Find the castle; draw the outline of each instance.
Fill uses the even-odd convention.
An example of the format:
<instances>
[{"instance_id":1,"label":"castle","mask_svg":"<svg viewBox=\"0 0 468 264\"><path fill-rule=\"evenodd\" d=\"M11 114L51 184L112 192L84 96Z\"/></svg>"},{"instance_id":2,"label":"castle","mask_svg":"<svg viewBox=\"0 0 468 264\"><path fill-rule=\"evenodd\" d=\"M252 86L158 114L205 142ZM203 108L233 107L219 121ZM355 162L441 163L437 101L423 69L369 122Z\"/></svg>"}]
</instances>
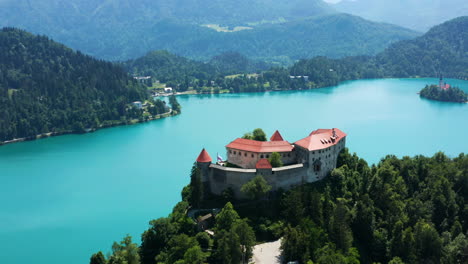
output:
<instances>
[{"instance_id":1,"label":"castle","mask_svg":"<svg viewBox=\"0 0 468 264\"><path fill-rule=\"evenodd\" d=\"M221 195L224 190L231 188L238 199L246 197L240 190L242 186L257 175L261 175L271 186L273 191L281 188L285 190L300 184L314 182L324 178L336 167L339 153L345 148L346 134L337 128L331 129L319 129L312 132L306 137L291 144L283 138L277 130L268 141L260 141L238 138L233 141L226 146L227 154L227 160L214 163L206 150L202 150L196 161L202 175L202 181L206 189L213 194ZM273 168L268 160L274 151L279 153L284 166Z\"/></svg>"}]
</instances>

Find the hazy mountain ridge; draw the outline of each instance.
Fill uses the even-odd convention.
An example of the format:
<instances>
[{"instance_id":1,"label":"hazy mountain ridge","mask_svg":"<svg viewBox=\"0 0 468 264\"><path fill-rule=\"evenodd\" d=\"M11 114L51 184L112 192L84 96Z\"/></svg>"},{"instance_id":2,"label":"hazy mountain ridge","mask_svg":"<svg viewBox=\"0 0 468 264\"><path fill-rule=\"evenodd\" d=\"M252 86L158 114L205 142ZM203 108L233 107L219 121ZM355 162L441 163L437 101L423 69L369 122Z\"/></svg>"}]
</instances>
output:
<instances>
[{"instance_id":1,"label":"hazy mountain ridge","mask_svg":"<svg viewBox=\"0 0 468 264\"><path fill-rule=\"evenodd\" d=\"M133 1L125 0L109 0L102 2L93 0L75 1L48 0L44 1L30 1L26 0L10 1L2 0L0 4L0 26L11 26L23 28L34 33L47 35L71 47L82 51L93 56L109 60L125 60L142 56L149 51L162 49L195 59L207 60L220 53L234 51L256 58L287 62L300 58L322 55L336 57L365 54L372 55L382 50L394 41L416 37L417 33L403 28L370 22L359 18L336 13L325 3L319 0L311 1L304 0L284 1L263 0L234 2L225 0L208 1L205 6L201 5L201 0L179 0L175 1L163 0L154 1L146 0ZM245 25L249 22L274 21L282 21L288 22L275 24L260 24L250 25L255 29L231 33L220 32L200 26L207 23L221 24L230 26Z\"/></svg>"},{"instance_id":2,"label":"hazy mountain ridge","mask_svg":"<svg viewBox=\"0 0 468 264\"><path fill-rule=\"evenodd\" d=\"M453 18L466 15L468 14L468 2L464 0L343 0L331 6L337 9L335 10L360 16L369 20L386 22L421 31L426 31L431 27Z\"/></svg>"}]
</instances>

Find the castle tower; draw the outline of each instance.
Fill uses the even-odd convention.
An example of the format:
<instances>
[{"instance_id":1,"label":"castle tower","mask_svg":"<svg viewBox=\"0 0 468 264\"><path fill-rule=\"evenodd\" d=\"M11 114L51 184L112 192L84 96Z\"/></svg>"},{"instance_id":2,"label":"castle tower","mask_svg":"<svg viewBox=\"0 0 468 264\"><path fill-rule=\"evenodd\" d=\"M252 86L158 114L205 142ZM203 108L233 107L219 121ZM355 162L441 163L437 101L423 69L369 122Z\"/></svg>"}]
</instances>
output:
<instances>
[{"instance_id":1,"label":"castle tower","mask_svg":"<svg viewBox=\"0 0 468 264\"><path fill-rule=\"evenodd\" d=\"M441 74L439 81L439 88L442 89L445 87L443 79L443 77Z\"/></svg>"},{"instance_id":2,"label":"castle tower","mask_svg":"<svg viewBox=\"0 0 468 264\"><path fill-rule=\"evenodd\" d=\"M271 135L270 141L284 141L283 137L282 136L277 129L272 136Z\"/></svg>"},{"instance_id":3,"label":"castle tower","mask_svg":"<svg viewBox=\"0 0 468 264\"><path fill-rule=\"evenodd\" d=\"M200 170L202 175L202 182L208 182L209 178L208 176L209 170L209 166L211 165L212 161L212 159L206 150L203 148L201 152L196 160L197 164L197 166Z\"/></svg>"}]
</instances>

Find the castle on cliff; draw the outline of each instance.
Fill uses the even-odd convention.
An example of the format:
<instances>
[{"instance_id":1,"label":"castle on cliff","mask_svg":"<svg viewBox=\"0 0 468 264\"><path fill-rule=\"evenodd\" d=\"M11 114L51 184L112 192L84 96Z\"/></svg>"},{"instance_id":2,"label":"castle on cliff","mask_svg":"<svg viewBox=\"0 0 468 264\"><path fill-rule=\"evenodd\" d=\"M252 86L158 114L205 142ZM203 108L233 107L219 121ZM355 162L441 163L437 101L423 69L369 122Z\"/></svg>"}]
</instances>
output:
<instances>
[{"instance_id":1,"label":"castle on cliff","mask_svg":"<svg viewBox=\"0 0 468 264\"><path fill-rule=\"evenodd\" d=\"M277 130L268 141L260 141L238 138L233 141L226 146L227 154L227 160L214 163L206 150L202 150L196 161L202 175L202 181L209 192L220 196L228 187L233 190L235 197L240 198L246 197L240 190L242 186L257 175L261 175L271 186L273 191L281 188L285 190L297 185L314 182L323 179L336 167L339 153L345 148L346 134L337 128L331 129L319 129L312 132L306 137L291 144L283 138ZM279 153L284 167L273 168L268 160L273 152ZM230 164L235 166L224 166Z\"/></svg>"}]
</instances>

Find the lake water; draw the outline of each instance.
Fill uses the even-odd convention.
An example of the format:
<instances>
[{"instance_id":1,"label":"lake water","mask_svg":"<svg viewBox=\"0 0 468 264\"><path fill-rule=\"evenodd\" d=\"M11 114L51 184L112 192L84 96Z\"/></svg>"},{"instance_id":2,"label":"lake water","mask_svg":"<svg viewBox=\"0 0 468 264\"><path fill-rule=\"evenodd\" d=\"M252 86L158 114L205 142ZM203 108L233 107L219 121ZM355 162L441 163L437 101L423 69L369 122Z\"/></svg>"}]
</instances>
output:
<instances>
[{"instance_id":1,"label":"lake water","mask_svg":"<svg viewBox=\"0 0 468 264\"><path fill-rule=\"evenodd\" d=\"M270 135L278 128L286 140L293 142L306 136L314 129L337 127L348 134L347 147L373 164L388 153L400 156L421 154L431 155L440 150L453 157L468 150L468 104L452 104L421 99L416 93L427 84L438 83L438 79L389 79L346 82L336 87L305 91L264 93L260 94L232 94L177 97L183 108L182 115L138 125L113 128L83 135L70 135L9 145L0 147L0 262L7 264L87 264L91 254L98 251L109 252L112 243L128 233L139 243L141 234L148 226L149 220L167 215L180 198L180 191L189 181L189 170L200 151L204 146L215 160L217 152L225 157L225 145L237 137L260 126ZM468 91L468 81L452 80L446 82Z\"/></svg>"}]
</instances>

